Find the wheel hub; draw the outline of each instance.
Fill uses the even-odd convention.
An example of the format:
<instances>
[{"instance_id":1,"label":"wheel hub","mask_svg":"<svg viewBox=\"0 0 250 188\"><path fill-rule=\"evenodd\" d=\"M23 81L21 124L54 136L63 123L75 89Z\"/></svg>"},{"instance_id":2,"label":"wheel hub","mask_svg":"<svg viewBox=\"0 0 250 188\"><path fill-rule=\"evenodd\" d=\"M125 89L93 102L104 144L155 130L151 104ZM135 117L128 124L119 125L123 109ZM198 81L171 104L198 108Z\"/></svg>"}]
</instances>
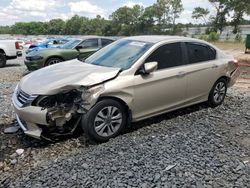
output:
<instances>
[{"instance_id":1,"label":"wheel hub","mask_svg":"<svg viewBox=\"0 0 250 188\"><path fill-rule=\"evenodd\" d=\"M97 113L97 114L94 121L94 127L96 132L99 136L106 137L114 135L119 129L122 123L122 114L120 110L116 107L112 106L107 106L109 107L105 107Z\"/></svg>"}]
</instances>

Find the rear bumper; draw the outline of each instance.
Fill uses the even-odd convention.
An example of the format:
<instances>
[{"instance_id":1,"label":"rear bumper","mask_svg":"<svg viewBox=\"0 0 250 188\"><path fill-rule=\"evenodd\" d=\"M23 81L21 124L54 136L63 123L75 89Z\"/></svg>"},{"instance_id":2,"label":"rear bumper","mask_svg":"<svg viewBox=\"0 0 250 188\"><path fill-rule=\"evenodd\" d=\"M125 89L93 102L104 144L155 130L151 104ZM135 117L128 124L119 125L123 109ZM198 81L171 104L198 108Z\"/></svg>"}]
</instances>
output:
<instances>
[{"instance_id":1,"label":"rear bumper","mask_svg":"<svg viewBox=\"0 0 250 188\"><path fill-rule=\"evenodd\" d=\"M9 60L16 59L18 57L16 56L6 56L6 59Z\"/></svg>"},{"instance_id":2,"label":"rear bumper","mask_svg":"<svg viewBox=\"0 0 250 188\"><path fill-rule=\"evenodd\" d=\"M17 51L16 54L17 55L11 56L6 56L7 60L16 59L17 57L21 57L22 56L22 52L21 51Z\"/></svg>"},{"instance_id":3,"label":"rear bumper","mask_svg":"<svg viewBox=\"0 0 250 188\"><path fill-rule=\"evenodd\" d=\"M237 68L236 70L232 72L230 76L230 80L228 84L228 87L231 87L236 83L237 79L238 77L239 79L240 73L241 73L240 68Z\"/></svg>"}]
</instances>

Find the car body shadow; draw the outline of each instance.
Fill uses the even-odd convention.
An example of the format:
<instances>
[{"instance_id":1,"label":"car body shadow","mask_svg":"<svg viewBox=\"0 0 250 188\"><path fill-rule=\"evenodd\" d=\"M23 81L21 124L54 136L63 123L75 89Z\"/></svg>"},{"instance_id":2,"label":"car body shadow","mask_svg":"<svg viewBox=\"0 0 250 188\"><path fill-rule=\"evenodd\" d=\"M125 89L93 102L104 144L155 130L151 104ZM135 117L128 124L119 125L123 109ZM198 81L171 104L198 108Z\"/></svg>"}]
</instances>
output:
<instances>
[{"instance_id":1,"label":"car body shadow","mask_svg":"<svg viewBox=\"0 0 250 188\"><path fill-rule=\"evenodd\" d=\"M133 123L132 124L130 129L128 129L128 132L132 132L142 128L145 127L150 126L150 125L159 123L163 121L165 121L176 118L179 116L183 116L203 109L209 108L209 107L206 102L204 102L202 103L196 104L191 106L176 110L166 113L150 118L140 121Z\"/></svg>"}]
</instances>

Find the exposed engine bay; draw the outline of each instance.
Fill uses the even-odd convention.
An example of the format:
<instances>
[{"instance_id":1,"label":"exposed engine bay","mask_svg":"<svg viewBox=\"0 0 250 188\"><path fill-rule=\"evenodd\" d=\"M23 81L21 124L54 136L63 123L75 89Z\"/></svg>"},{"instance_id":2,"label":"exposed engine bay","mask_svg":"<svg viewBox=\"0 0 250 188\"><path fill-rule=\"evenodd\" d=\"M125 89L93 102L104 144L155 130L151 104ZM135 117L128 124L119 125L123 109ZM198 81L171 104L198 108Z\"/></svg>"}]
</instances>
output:
<instances>
[{"instance_id":1,"label":"exposed engine bay","mask_svg":"<svg viewBox=\"0 0 250 188\"><path fill-rule=\"evenodd\" d=\"M37 106L42 107L42 110L47 110L47 117L46 117L48 124L47 126L40 126L43 130L43 136L46 137L50 137L63 136L71 134L75 133L74 132L77 128L82 116L82 114L86 113L87 111L84 107L84 103L82 99L82 92L81 92L77 90L72 90L72 91L51 96L39 96L33 103L33 105Z\"/></svg>"}]
</instances>

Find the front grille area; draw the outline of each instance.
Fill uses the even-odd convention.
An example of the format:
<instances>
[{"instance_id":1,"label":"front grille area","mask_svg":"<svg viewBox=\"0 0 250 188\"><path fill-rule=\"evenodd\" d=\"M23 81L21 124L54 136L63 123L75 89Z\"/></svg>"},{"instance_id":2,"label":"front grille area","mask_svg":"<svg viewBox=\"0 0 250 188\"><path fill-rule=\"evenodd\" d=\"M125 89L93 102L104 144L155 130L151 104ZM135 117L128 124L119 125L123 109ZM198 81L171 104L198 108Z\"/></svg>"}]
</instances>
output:
<instances>
[{"instance_id":1,"label":"front grille area","mask_svg":"<svg viewBox=\"0 0 250 188\"><path fill-rule=\"evenodd\" d=\"M30 95L26 93L21 90L17 92L17 98L20 103L20 104L24 105L28 103L31 96Z\"/></svg>"}]
</instances>

